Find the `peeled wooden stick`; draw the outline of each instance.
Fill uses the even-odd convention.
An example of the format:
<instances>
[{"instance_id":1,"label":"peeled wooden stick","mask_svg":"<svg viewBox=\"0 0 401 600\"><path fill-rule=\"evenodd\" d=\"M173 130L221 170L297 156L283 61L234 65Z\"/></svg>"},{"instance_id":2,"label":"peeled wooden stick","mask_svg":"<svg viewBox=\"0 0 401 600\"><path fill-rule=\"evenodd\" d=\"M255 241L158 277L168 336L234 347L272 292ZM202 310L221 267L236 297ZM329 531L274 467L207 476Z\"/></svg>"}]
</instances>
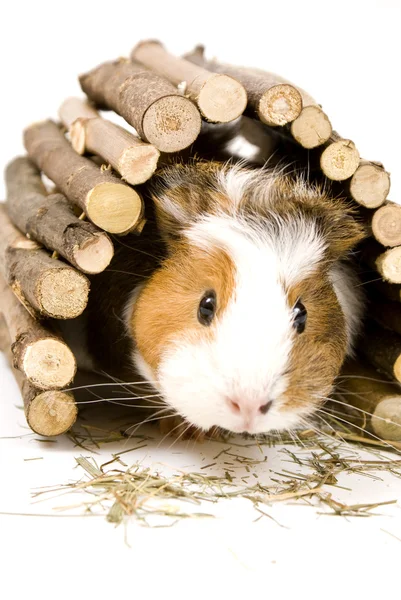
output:
<instances>
[{"instance_id":1,"label":"peeled wooden stick","mask_svg":"<svg viewBox=\"0 0 401 600\"><path fill-rule=\"evenodd\" d=\"M333 132L327 145L323 151L320 158L320 166L323 173L330 179L336 181L342 181L351 177L356 171L360 163L360 158L359 153L354 143L350 140L343 139L337 134Z\"/></svg>"},{"instance_id":2,"label":"peeled wooden stick","mask_svg":"<svg viewBox=\"0 0 401 600\"><path fill-rule=\"evenodd\" d=\"M401 246L401 205L399 205L390 201L387 201L384 206L382 206L373 213L371 224L373 234L376 240L384 246L389 247Z\"/></svg>"},{"instance_id":3,"label":"peeled wooden stick","mask_svg":"<svg viewBox=\"0 0 401 600\"><path fill-rule=\"evenodd\" d=\"M398 284L401 283L401 246L392 248L385 251L382 246L370 239L369 242L365 244L362 250L362 259L372 268L378 271L385 281Z\"/></svg>"},{"instance_id":4,"label":"peeled wooden stick","mask_svg":"<svg viewBox=\"0 0 401 600\"><path fill-rule=\"evenodd\" d=\"M21 231L50 249L56 251L72 264L85 273L95 274L101 272L109 265L114 251L112 243L107 234L101 231L89 222L85 222L76 217L66 198L60 194L52 194L46 197L46 190L41 188L41 176L36 166L26 157L20 157L15 159L7 166L5 174L7 193L7 212L12 221Z\"/></svg>"},{"instance_id":5,"label":"peeled wooden stick","mask_svg":"<svg viewBox=\"0 0 401 600\"><path fill-rule=\"evenodd\" d=\"M343 368L341 381L338 392L346 403L359 409L361 417L365 417L372 431L381 438L391 441L401 441L401 387L385 379L373 368L356 361L352 361Z\"/></svg>"},{"instance_id":6,"label":"peeled wooden stick","mask_svg":"<svg viewBox=\"0 0 401 600\"><path fill-rule=\"evenodd\" d=\"M198 109L189 99L179 94L177 90L171 83L139 65L134 64L125 58L117 61L102 64L79 78L82 89L98 107L113 109L135 128L142 139L152 144L159 150L165 152L174 152L182 150L192 144L199 134L201 126L201 119Z\"/></svg>"},{"instance_id":7,"label":"peeled wooden stick","mask_svg":"<svg viewBox=\"0 0 401 600\"><path fill-rule=\"evenodd\" d=\"M391 378L401 382L401 336L389 330L385 329L374 323L368 322L365 327L363 343L362 342L359 349L371 365L388 375Z\"/></svg>"},{"instance_id":8,"label":"peeled wooden stick","mask_svg":"<svg viewBox=\"0 0 401 600\"><path fill-rule=\"evenodd\" d=\"M349 188L350 194L355 201L368 208L377 208L385 202L390 189L390 175L385 170L381 163L369 162L365 160L361 160L359 165L352 177Z\"/></svg>"},{"instance_id":9,"label":"peeled wooden stick","mask_svg":"<svg viewBox=\"0 0 401 600\"><path fill-rule=\"evenodd\" d=\"M69 430L75 422L77 417L77 406L72 393L55 390L40 391L31 385L21 372L12 367L13 361L12 353L10 349L11 343L5 320L0 316L0 338L2 345L0 348L5 354L8 359L10 366L21 392L24 404L24 410L28 425L35 433L45 436L54 436L62 434Z\"/></svg>"},{"instance_id":10,"label":"peeled wooden stick","mask_svg":"<svg viewBox=\"0 0 401 600\"><path fill-rule=\"evenodd\" d=\"M166 50L160 42L151 40L139 43L132 51L131 58L141 63L159 75L164 77L176 86L185 81L185 94L196 103L203 116L208 120L215 123L223 123L231 121L239 117L246 108L247 100L246 91L239 81L226 74L215 74L182 58L175 57Z\"/></svg>"},{"instance_id":11,"label":"peeled wooden stick","mask_svg":"<svg viewBox=\"0 0 401 600\"><path fill-rule=\"evenodd\" d=\"M13 226L5 211L4 206L0 206L0 272L11 287L14 293L32 315L38 314L54 318L65 319L75 318L83 312L88 301L89 281L84 275L73 268L49 256L36 242L27 239Z\"/></svg>"},{"instance_id":12,"label":"peeled wooden stick","mask_svg":"<svg viewBox=\"0 0 401 600\"><path fill-rule=\"evenodd\" d=\"M310 149L325 143L329 138L332 132L331 124L327 116L310 95L279 76L262 70L219 63L215 60L207 61L204 56L204 46L197 46L193 51L184 56L188 61L217 73L226 73L240 81L245 88L248 96L248 103L247 114L253 117L258 116L261 121L270 126L281 126L291 123L291 133L295 140L304 147Z\"/></svg>"},{"instance_id":13,"label":"peeled wooden stick","mask_svg":"<svg viewBox=\"0 0 401 600\"><path fill-rule=\"evenodd\" d=\"M32 318L15 296L2 276L0 276L0 309L5 319L12 343L13 366L23 373L29 383L40 389L61 389L67 387L71 382L76 372L76 362L73 354L66 344L59 338L46 329L42 324Z\"/></svg>"},{"instance_id":14,"label":"peeled wooden stick","mask_svg":"<svg viewBox=\"0 0 401 600\"><path fill-rule=\"evenodd\" d=\"M142 212L142 201L137 192L109 172L100 170L93 162L77 154L73 149L57 125L51 121L44 121L28 127L24 133L24 143L29 155L43 172L55 183L62 193L81 208L95 225L111 233L124 234L134 230L141 220Z\"/></svg>"},{"instance_id":15,"label":"peeled wooden stick","mask_svg":"<svg viewBox=\"0 0 401 600\"><path fill-rule=\"evenodd\" d=\"M130 184L135 185L143 183L151 177L156 169L160 153L155 147L142 141L137 137L119 126L103 118L84 100L77 98L67 98L59 109L59 116L64 125L69 129L72 148L81 155L86 151L99 155L106 161Z\"/></svg>"}]
</instances>

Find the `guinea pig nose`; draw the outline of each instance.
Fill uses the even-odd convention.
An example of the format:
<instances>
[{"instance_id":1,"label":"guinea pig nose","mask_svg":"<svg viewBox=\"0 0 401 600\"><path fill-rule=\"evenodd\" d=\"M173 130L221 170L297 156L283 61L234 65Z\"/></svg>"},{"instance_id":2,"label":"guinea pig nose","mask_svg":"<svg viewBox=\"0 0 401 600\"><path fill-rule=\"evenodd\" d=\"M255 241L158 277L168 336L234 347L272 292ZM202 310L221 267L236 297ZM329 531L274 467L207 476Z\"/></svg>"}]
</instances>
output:
<instances>
[{"instance_id":1,"label":"guinea pig nose","mask_svg":"<svg viewBox=\"0 0 401 600\"><path fill-rule=\"evenodd\" d=\"M266 403L259 407L259 411L264 415L267 413L270 408L272 404L272 401L271 401L266 402Z\"/></svg>"},{"instance_id":2,"label":"guinea pig nose","mask_svg":"<svg viewBox=\"0 0 401 600\"><path fill-rule=\"evenodd\" d=\"M230 397L226 397L227 403L232 411L237 414L241 413L248 416L255 415L257 411L264 415L268 412L272 404L272 400L264 403L258 407L258 403L246 398Z\"/></svg>"}]
</instances>

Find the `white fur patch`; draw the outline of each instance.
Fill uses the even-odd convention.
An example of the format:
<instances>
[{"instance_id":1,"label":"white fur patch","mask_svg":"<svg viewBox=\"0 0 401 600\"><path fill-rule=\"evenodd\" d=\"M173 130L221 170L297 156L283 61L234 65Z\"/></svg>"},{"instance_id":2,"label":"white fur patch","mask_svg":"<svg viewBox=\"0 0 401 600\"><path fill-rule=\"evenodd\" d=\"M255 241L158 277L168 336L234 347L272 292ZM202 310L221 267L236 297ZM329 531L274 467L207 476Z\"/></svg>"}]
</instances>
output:
<instances>
[{"instance_id":1,"label":"white fur patch","mask_svg":"<svg viewBox=\"0 0 401 600\"><path fill-rule=\"evenodd\" d=\"M230 218L223 214L219 216L205 216L184 233L190 242L208 252L217 247L227 251L237 265L245 264L245 271L253 264L257 264L260 270L255 272L255 277L273 276L288 286L292 286L306 278L315 271L319 263L323 259L326 246L325 242L318 232L314 222L307 222L302 217L288 223L281 223L278 234L268 223L256 222L251 226L244 220L240 218Z\"/></svg>"}]
</instances>

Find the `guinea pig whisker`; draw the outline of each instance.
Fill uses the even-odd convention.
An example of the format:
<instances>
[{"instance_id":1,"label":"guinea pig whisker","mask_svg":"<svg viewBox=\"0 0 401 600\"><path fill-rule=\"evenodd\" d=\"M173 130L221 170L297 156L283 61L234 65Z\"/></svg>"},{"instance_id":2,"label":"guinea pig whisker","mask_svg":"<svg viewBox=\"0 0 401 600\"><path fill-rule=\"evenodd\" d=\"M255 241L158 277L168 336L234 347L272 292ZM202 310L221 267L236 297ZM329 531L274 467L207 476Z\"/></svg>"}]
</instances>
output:
<instances>
[{"instance_id":1,"label":"guinea pig whisker","mask_svg":"<svg viewBox=\"0 0 401 600\"><path fill-rule=\"evenodd\" d=\"M131 275L135 277L147 279L149 275L136 273L129 271L120 270L114 269L106 269L105 272L114 272L129 275Z\"/></svg>"},{"instance_id":2,"label":"guinea pig whisker","mask_svg":"<svg viewBox=\"0 0 401 600\"><path fill-rule=\"evenodd\" d=\"M349 444L342 436L339 431L334 428L329 422L320 415L314 415L335 434L338 439L347 446L349 446ZM313 426L312 422L309 422L309 426L317 435L322 436L327 439L331 441L333 440L333 436L329 434L324 431Z\"/></svg>"},{"instance_id":3,"label":"guinea pig whisker","mask_svg":"<svg viewBox=\"0 0 401 600\"><path fill-rule=\"evenodd\" d=\"M337 385L335 390L334 395L339 395L342 397L351 396L359 396L361 397L359 393L357 392L348 391L347 389L342 387L339 385Z\"/></svg>"},{"instance_id":4,"label":"guinea pig whisker","mask_svg":"<svg viewBox=\"0 0 401 600\"><path fill-rule=\"evenodd\" d=\"M118 404L124 406L135 408L152 409L156 408L159 405L146 406L146 404L133 405L127 402L130 399L124 398L103 398L99 396L94 400L87 400L75 402L76 405L86 405L98 403L107 402L111 404ZM117 402L120 400L125 400L126 403ZM64 400L57 401L64 404ZM135 398L135 400L142 399L140 398Z\"/></svg>"},{"instance_id":5,"label":"guinea pig whisker","mask_svg":"<svg viewBox=\"0 0 401 600\"><path fill-rule=\"evenodd\" d=\"M176 430L180 427L182 427L183 423L181 420L177 425L167 432L160 441L158 445L158 447L163 443L165 439L169 436ZM182 432L179 437L175 437L172 444L170 445L168 449L170 449L180 438L182 434ZM185 430L186 431L187 431L191 425L190 423ZM175 415L173 414L172 416L177 416L176 412Z\"/></svg>"},{"instance_id":6,"label":"guinea pig whisker","mask_svg":"<svg viewBox=\"0 0 401 600\"><path fill-rule=\"evenodd\" d=\"M385 446L392 449L394 451L399 452L399 450L394 446L386 440L383 439L370 432L368 432L370 437L378 441ZM333 417L336 419L350 426L359 430L363 433L366 433L366 429L363 428L345 419L338 417ZM322 413L330 417L330 413L321 409L317 409L317 412Z\"/></svg>"},{"instance_id":7,"label":"guinea pig whisker","mask_svg":"<svg viewBox=\"0 0 401 600\"><path fill-rule=\"evenodd\" d=\"M364 287L362 286L367 285L378 281L382 281L383 279L382 277L379 277L365 281L362 282L357 285L353 286L355 288L353 289L360 287Z\"/></svg>"},{"instance_id":8,"label":"guinea pig whisker","mask_svg":"<svg viewBox=\"0 0 401 600\"><path fill-rule=\"evenodd\" d=\"M330 400L335 403L339 404L346 407L352 408L352 409L362 413L362 414L373 417L373 413L367 411L357 407L341 401L337 399L331 398ZM392 421L387 418L381 417L377 415L375 415L375 419L381 420L396 426L397 427L401 428L400 424ZM362 395L358 395L358 397L363 399L364 397ZM338 414L342 414L344 413L340 413Z\"/></svg>"},{"instance_id":9,"label":"guinea pig whisker","mask_svg":"<svg viewBox=\"0 0 401 600\"><path fill-rule=\"evenodd\" d=\"M313 431L319 436L323 436L332 439L332 437L325 432L320 429L316 427L312 421L308 421L307 419L303 418L301 422L307 429L311 429ZM332 428L327 422L327 426L332 429Z\"/></svg>"},{"instance_id":10,"label":"guinea pig whisker","mask_svg":"<svg viewBox=\"0 0 401 600\"><path fill-rule=\"evenodd\" d=\"M123 242L122 242L121 238L118 237L113 235L113 240L123 246L135 252L135 253L139 253L145 255L146 255L157 260L161 260L162 256L157 256L146 251L142 250L137 247L137 242L140 241L139 239L135 241L135 246L131 246ZM161 237L157 238L161 240Z\"/></svg>"},{"instance_id":11,"label":"guinea pig whisker","mask_svg":"<svg viewBox=\"0 0 401 600\"><path fill-rule=\"evenodd\" d=\"M152 382L146 381L138 381L136 382L128 382L124 383L112 382L97 383L71 387L73 388L67 388L61 391L69 392L67 391L75 391L83 389L88 389L99 387L113 386L120 385L121 387L128 386L139 385L143 385ZM159 395L158 393L154 395Z\"/></svg>"},{"instance_id":12,"label":"guinea pig whisker","mask_svg":"<svg viewBox=\"0 0 401 600\"><path fill-rule=\"evenodd\" d=\"M173 439L173 441L167 450L171 450L175 444L179 441L181 441L184 436L188 430L192 427L192 423L188 423L188 425L182 430L178 436ZM169 434L173 431L179 427L183 425L183 423L179 423Z\"/></svg>"},{"instance_id":13,"label":"guinea pig whisker","mask_svg":"<svg viewBox=\"0 0 401 600\"><path fill-rule=\"evenodd\" d=\"M130 437L135 434L138 428L144 425L154 421L163 419L171 416L171 414L164 415L162 414L172 409L168 406L166 406L160 410L153 413L147 418L138 423L136 423L126 429L124 433L129 432L132 428L132 433Z\"/></svg>"},{"instance_id":14,"label":"guinea pig whisker","mask_svg":"<svg viewBox=\"0 0 401 600\"><path fill-rule=\"evenodd\" d=\"M296 430L295 432L291 429L287 429L287 431L292 440L296 446L300 445L304 448L306 448L306 446L296 433Z\"/></svg>"},{"instance_id":15,"label":"guinea pig whisker","mask_svg":"<svg viewBox=\"0 0 401 600\"><path fill-rule=\"evenodd\" d=\"M358 379L375 382L390 384L392 384L396 386L401 387L399 382L397 381L389 381L385 379L371 378L371 377L352 375L340 375L335 379L339 380L340 379L344 380L351 379Z\"/></svg>"}]
</instances>

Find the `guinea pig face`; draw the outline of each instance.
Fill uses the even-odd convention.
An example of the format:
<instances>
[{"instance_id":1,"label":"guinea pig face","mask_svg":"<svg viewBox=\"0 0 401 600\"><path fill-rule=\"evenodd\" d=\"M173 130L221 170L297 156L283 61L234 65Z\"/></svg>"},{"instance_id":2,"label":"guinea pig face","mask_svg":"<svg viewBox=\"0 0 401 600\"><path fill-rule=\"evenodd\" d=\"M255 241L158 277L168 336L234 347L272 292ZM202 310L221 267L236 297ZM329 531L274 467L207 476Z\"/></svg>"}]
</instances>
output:
<instances>
[{"instance_id":1,"label":"guinea pig face","mask_svg":"<svg viewBox=\"0 0 401 600\"><path fill-rule=\"evenodd\" d=\"M321 404L330 392L349 345L352 324L347 316L355 312L357 300L345 270L335 263L328 268L326 258L328 243L313 219L276 219L274 228L268 221L251 220L217 212L204 215L184 229L181 237L173 245L171 255L141 290L135 302L131 323L136 343L136 364L143 375L153 382L168 404L191 424L206 430L215 425L236 432L257 433L296 427Z\"/></svg>"}]
</instances>

